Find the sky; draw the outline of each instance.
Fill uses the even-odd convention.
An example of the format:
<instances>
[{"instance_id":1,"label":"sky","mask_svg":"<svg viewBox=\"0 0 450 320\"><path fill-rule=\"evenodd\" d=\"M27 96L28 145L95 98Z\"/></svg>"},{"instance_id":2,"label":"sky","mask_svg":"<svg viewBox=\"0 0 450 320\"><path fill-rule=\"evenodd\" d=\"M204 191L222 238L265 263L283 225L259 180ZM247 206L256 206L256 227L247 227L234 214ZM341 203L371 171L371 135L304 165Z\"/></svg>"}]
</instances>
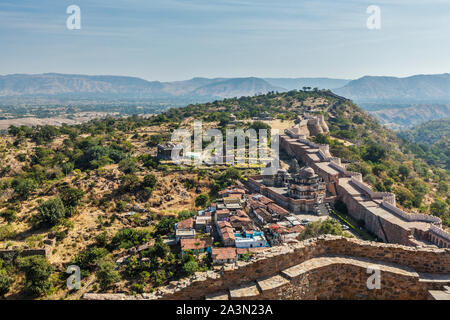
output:
<instances>
[{"instance_id":1,"label":"sky","mask_svg":"<svg viewBox=\"0 0 450 320\"><path fill-rule=\"evenodd\" d=\"M20 73L32 74L52 72L76 74L94 74L135 76L150 80L168 81L189 79L195 77L326 77L352 79L367 75L405 76L420 74L450 73L450 0L444 0L269 0L51 0L0 0L0 75ZM81 11L81 30L70 30L66 28L67 8L71 5L78 5ZM366 22L370 15L365 11L369 5L377 5L380 9L381 30L367 29Z\"/></svg>"}]
</instances>

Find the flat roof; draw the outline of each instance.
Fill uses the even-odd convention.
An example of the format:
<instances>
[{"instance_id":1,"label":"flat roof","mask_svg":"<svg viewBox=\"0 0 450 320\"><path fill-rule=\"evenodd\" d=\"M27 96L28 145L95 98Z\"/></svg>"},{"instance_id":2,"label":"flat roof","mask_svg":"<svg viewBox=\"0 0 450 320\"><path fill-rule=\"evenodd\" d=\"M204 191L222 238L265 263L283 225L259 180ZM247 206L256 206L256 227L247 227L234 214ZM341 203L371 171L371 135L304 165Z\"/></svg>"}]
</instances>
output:
<instances>
[{"instance_id":1,"label":"flat roof","mask_svg":"<svg viewBox=\"0 0 450 320\"><path fill-rule=\"evenodd\" d=\"M316 162L317 167L321 169L327 173L331 175L338 175L340 172L332 167L331 165L330 167L330 162L318 162L317 164Z\"/></svg>"}]
</instances>

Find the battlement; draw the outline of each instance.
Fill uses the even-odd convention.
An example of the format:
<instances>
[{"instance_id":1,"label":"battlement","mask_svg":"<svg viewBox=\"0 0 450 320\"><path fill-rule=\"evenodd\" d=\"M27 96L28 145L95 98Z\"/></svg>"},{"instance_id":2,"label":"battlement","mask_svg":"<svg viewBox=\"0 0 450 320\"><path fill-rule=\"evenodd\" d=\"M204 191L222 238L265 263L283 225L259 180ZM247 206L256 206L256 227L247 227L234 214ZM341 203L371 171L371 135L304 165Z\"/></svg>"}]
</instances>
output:
<instances>
[{"instance_id":1,"label":"battlement","mask_svg":"<svg viewBox=\"0 0 450 320\"><path fill-rule=\"evenodd\" d=\"M255 255L247 262L239 261L233 265L226 265L219 271L202 272L157 289L155 293L140 295L134 299L203 299L207 298L226 299L331 299L339 298L368 299L386 298L391 299L427 299L429 290L442 290L443 286L450 283L450 249L417 248L399 245L371 242L334 236L323 236L318 238L306 240L298 243L275 247ZM369 267L381 270L381 290L367 290L365 282L368 276L366 271ZM86 294L84 299L127 299L131 296L122 295L118 296L111 295L103 296Z\"/></svg>"}]
</instances>

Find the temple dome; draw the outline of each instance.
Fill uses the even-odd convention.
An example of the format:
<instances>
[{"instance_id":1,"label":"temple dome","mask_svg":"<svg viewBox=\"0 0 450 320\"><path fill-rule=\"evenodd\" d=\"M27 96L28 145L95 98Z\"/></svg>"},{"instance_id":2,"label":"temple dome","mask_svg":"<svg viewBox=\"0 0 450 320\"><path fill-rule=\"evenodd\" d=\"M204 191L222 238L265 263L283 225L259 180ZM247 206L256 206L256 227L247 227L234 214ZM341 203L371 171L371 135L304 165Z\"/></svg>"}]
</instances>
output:
<instances>
[{"instance_id":1,"label":"temple dome","mask_svg":"<svg viewBox=\"0 0 450 320\"><path fill-rule=\"evenodd\" d=\"M305 166L300 170L298 174L299 176L309 178L315 176L315 172L314 171L311 167L307 166Z\"/></svg>"}]
</instances>

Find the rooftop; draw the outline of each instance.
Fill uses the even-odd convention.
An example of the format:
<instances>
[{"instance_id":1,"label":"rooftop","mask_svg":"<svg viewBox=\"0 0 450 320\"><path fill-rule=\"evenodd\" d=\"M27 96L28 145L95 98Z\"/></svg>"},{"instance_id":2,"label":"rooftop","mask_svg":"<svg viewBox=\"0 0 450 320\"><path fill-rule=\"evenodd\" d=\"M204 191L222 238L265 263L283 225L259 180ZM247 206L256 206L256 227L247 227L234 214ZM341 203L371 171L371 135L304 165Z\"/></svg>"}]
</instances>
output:
<instances>
[{"instance_id":1,"label":"rooftop","mask_svg":"<svg viewBox=\"0 0 450 320\"><path fill-rule=\"evenodd\" d=\"M219 248L216 247L212 248L212 258L216 260L230 260L235 259L237 258L236 249L236 248L229 247L225 248Z\"/></svg>"},{"instance_id":2,"label":"rooftop","mask_svg":"<svg viewBox=\"0 0 450 320\"><path fill-rule=\"evenodd\" d=\"M204 249L212 246L212 239L182 239L180 240L181 250L187 250Z\"/></svg>"}]
</instances>

